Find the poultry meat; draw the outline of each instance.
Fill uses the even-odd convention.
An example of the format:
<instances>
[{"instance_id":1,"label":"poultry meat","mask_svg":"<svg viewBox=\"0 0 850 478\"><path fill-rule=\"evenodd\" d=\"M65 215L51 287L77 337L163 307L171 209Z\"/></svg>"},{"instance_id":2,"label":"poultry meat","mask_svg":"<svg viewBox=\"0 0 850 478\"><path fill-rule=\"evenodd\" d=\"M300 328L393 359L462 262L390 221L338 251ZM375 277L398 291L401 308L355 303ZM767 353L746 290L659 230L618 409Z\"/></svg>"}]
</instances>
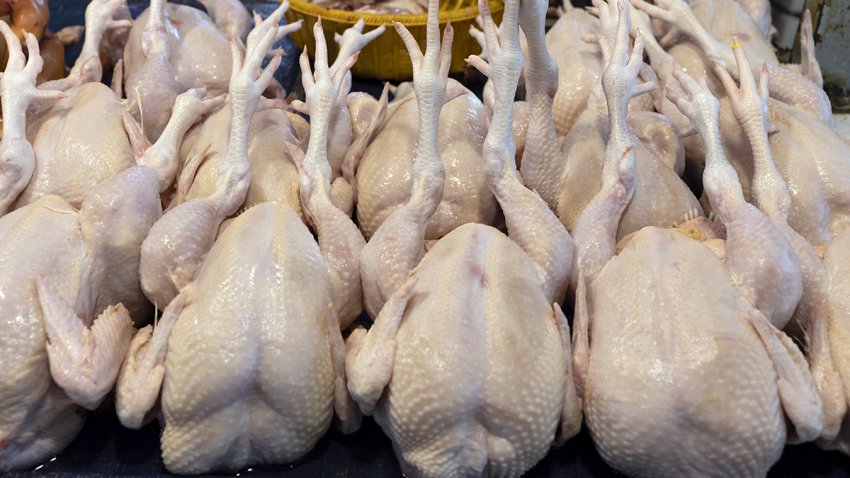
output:
<instances>
[{"instance_id":1,"label":"poultry meat","mask_svg":"<svg viewBox=\"0 0 850 478\"><path fill-rule=\"evenodd\" d=\"M252 171L251 182L243 207L247 208L253 205L274 200L284 200L303 217L299 195L297 170L285 144L301 142L301 134L298 130L298 116L290 115L274 106L255 113L249 135L249 162ZM228 140L229 110L223 109L211 117L201 126L189 133L181 148L181 156L186 158L172 206L188 200L211 195L216 187L216 172L220 163L226 156ZM359 23L342 34L340 54L331 70L337 70L341 61L354 57L363 47L383 30L362 34L363 23ZM332 167L332 198L349 215L353 209L353 176L342 177L342 160L336 162L336 170ZM332 119L340 116L348 118L348 109L340 111L339 101L335 101ZM346 74L346 78L340 89L340 97L345 101L346 88L350 88L350 75ZM301 21L284 27L287 33L301 28ZM349 144L340 145L330 138L329 150L334 146L349 148ZM336 128L331 128L330 137L345 127L338 124ZM295 107L309 113L299 102Z\"/></svg>"},{"instance_id":2,"label":"poultry meat","mask_svg":"<svg viewBox=\"0 0 850 478\"><path fill-rule=\"evenodd\" d=\"M167 306L156 328L145 328L134 339L118 381L117 408L123 424L138 428L162 391L164 429L161 440L164 463L171 472L186 474L237 470L252 464L290 462L307 453L326 430L336 408L345 430L355 430L360 420L347 392L344 375L345 346L339 330L360 313L359 254L364 240L350 218L333 205L330 195L330 176L327 161L327 135L331 104L354 57L332 74L328 68L320 21L314 27L317 42L316 75L311 75L305 54L302 58L304 84L313 124L307 155L290 146L299 166L305 210L318 231L318 244L296 213L284 202L268 202L255 206L238 217L217 237L190 280ZM214 236L222 217L212 221L202 208L226 203L232 211L246 191L249 171L247 148L248 126L261 97L281 59L278 55L259 76L261 61L277 37L287 30L277 26L287 6L283 5L249 34L246 58L233 57L237 68L230 83L231 129L229 156L222 164L221 187L214 198L189 201L167 213L160 221L183 231L155 227L149 240L162 245L156 236L163 231L174 232L185 251L197 251L205 237ZM301 288L305 273L313 282L308 293ZM164 261L181 259L173 254Z\"/></svg>"},{"instance_id":3,"label":"poultry meat","mask_svg":"<svg viewBox=\"0 0 850 478\"><path fill-rule=\"evenodd\" d=\"M141 124L146 137L152 141L158 138L169 118L170 106L178 94L190 88L205 88L212 94L225 93L228 88L228 81L232 67L231 58L226 32L238 33L238 28L247 12L235 2L219 10L212 9L221 26L222 30L202 11L188 6L167 4L166 0L152 0L149 8L135 20L124 49L123 71L127 98L132 114ZM237 13L224 14L230 10Z\"/></svg>"},{"instance_id":4,"label":"poultry meat","mask_svg":"<svg viewBox=\"0 0 850 478\"><path fill-rule=\"evenodd\" d=\"M635 234L621 252L615 256L616 226L635 189L635 145L628 132L625 110L641 60L640 37L628 58L628 16L622 15L611 62L602 77L610 111L612 133L606 151L603 187L583 214L575 231L579 276L577 284L574 367L591 434L603 458L614 467L633 476L732 475L763 476L779 456L786 441L807 441L817 437L823 425L822 403L802 354L789 338L772 326L753 299L753 283L741 287L731 277L763 274L749 254L766 247L791 256L790 247L774 224L745 200L733 169L726 161L720 144L717 99L679 69L673 71L682 88L667 92L673 102L688 116L705 142L708 153L704 181L707 194L727 232L723 262L709 247L676 229L647 227ZM785 281L797 276L799 298L799 269L786 271ZM697 282L701 285L684 293L682 288Z\"/></svg>"},{"instance_id":5,"label":"poultry meat","mask_svg":"<svg viewBox=\"0 0 850 478\"><path fill-rule=\"evenodd\" d=\"M545 46L543 28L535 29L524 29L529 51L526 73L527 99L531 105L531 114L524 155L521 166L525 182L537 191L556 213L568 229L572 229L581 213L599 189L608 120L601 84L596 85L586 108L561 144L558 138L552 119L553 93L557 85L557 66ZM618 239L647 225L668 226L704 214L697 200L677 173L682 171L684 158L677 131L669 120L656 113L636 111L629 114L630 124L634 124L641 140L637 143L638 169L636 192L621 220ZM610 36L616 28L616 13L603 2L597 1L596 8L599 14L602 34L595 38ZM640 94L655 88L654 82L641 86Z\"/></svg>"},{"instance_id":6,"label":"poultry meat","mask_svg":"<svg viewBox=\"0 0 850 478\"><path fill-rule=\"evenodd\" d=\"M100 83L101 71L98 50L103 33L117 24L111 20L112 14L121 5L121 0L98 0L91 3L86 10L89 31L80 57L67 78L42 84L42 91L65 90L58 101L47 104L34 105L25 124L28 143L32 145L32 152L10 158L15 166L4 170L3 198L0 202L0 211L22 207L48 194L56 194L69 201L74 207L79 207L85 195L92 187L134 165L135 152L123 120L124 110L119 100L108 87ZM98 128L91 128L93 118L98 118Z\"/></svg>"},{"instance_id":7,"label":"poultry meat","mask_svg":"<svg viewBox=\"0 0 850 478\"><path fill-rule=\"evenodd\" d=\"M715 71L727 92L734 114L751 145L754 165L752 192L753 201L777 226L794 249L801 265L803 294L795 314L795 322L807 332L800 335L806 340L809 363L823 403L824 411L823 429L818 440L819 446L850 453L850 435L845 424L848 399L846 388L848 370L846 353L841 345L847 335L848 320L846 270L848 265L847 254L850 235L846 230L837 234L834 240L820 248L824 253L824 263L820 261L816 248L789 226L788 221L791 204L788 188L773 159L768 137L769 124L767 80L768 72L763 68L757 84L742 49L735 49L739 69L740 89L722 66L716 66Z\"/></svg>"},{"instance_id":8,"label":"poultry meat","mask_svg":"<svg viewBox=\"0 0 850 478\"><path fill-rule=\"evenodd\" d=\"M691 7L682 0L661 0L654 5L641 0L632 0L633 4L653 17L675 26L671 31L674 35L681 33L698 47L684 45L680 47L674 46L670 51L671 55L688 68L689 73L698 77L709 77L706 81L711 81L713 94L722 94L722 89L710 73L709 62L721 62L729 71L734 71L735 60L729 44L736 42L741 44L749 57L757 65L766 64L770 74L769 90L772 97L820 119L830 127L834 125L829 99L823 89L816 83L814 75L806 71L799 72L779 64L771 44L760 33L752 20L734 0L696 0Z\"/></svg>"},{"instance_id":9,"label":"poultry meat","mask_svg":"<svg viewBox=\"0 0 850 478\"><path fill-rule=\"evenodd\" d=\"M3 335L0 339L0 357L4 366L0 375L0 470L20 469L36 465L64 448L84 425L80 407L95 409L113 386L132 334L131 311L139 308L138 253L142 239L161 211L159 188L172 180L176 160L175 141L213 102L203 102L196 90L178 98L169 134L147 151L137 165L91 188L78 209L60 196L47 195L0 218L0 234L4 238L0 261L3 265L0 280ZM26 109L35 100L56 97L56 92L35 90L35 80L42 63L34 36L26 34L29 59L25 65L20 45L5 22L0 27L10 50L10 59L2 78L3 111L7 125L0 149L5 153L24 150L29 146L22 132Z\"/></svg>"},{"instance_id":10,"label":"poultry meat","mask_svg":"<svg viewBox=\"0 0 850 478\"><path fill-rule=\"evenodd\" d=\"M512 102L522 63L517 22L518 2L507 2L501 33L497 34L485 0L479 3L487 35L490 63L475 58L471 60L492 78L499 100L484 146L485 179L504 210L510 237L484 224L464 224L445 235L422 257L429 217L437 210L443 188L445 169L441 163L438 136L440 110L445 101L453 31L448 25L440 44L436 0L430 1L426 48L423 55L411 34L400 24L395 25L411 56L420 123L410 200L386 219L364 249L361 261L366 309L380 310L370 331L356 329L349 338L346 366L349 390L363 413L372 414L391 439L406 476L518 476L543 457L552 443L560 420L560 437L563 441L577 432L582 418L570 367L569 327L557 303L565 295L573 245L565 229L541 199L522 185L512 162Z\"/></svg>"}]
</instances>

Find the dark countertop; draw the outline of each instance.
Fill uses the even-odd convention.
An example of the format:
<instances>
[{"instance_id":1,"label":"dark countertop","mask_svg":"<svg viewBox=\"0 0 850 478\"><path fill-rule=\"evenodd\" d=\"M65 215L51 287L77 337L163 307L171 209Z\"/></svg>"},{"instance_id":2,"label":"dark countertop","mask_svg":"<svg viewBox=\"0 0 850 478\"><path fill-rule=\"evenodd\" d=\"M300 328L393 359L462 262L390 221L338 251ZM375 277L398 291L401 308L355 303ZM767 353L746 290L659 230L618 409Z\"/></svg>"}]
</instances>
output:
<instances>
[{"instance_id":1,"label":"dark countertop","mask_svg":"<svg viewBox=\"0 0 850 478\"><path fill-rule=\"evenodd\" d=\"M137 431L122 428L111 408L107 406L90 416L84 429L73 443L55 459L33 471L6 474L7 478L111 476L158 476L166 473L159 455L159 424L152 423ZM304 459L295 464L272 467L257 467L250 471L246 470L235 476L254 478L277 476L372 478L397 477L401 474L388 439L372 419L364 419L362 429L351 435L344 435L332 428L328 433ZM594 448L587 431L583 431L559 449L553 449L546 458L528 473L527 477L592 478L615 476L616 472L605 464ZM825 452L811 444L786 447L783 457L773 468L768 476L774 478L822 477L839 478L850 477L850 458L837 452Z\"/></svg>"},{"instance_id":2,"label":"dark countertop","mask_svg":"<svg viewBox=\"0 0 850 478\"><path fill-rule=\"evenodd\" d=\"M9 478L108 476L158 476L166 473L159 454L159 424L152 423L137 431L123 429L110 405L106 405L90 416L84 429L73 443L56 458L32 471L5 474ZM332 428L308 455L298 463L274 467L260 467L235 475L249 477L282 476L327 477L397 477L401 474L388 439L374 422L367 418L357 433L346 436ZM584 431L560 448L552 450L545 459L528 473L528 477L605 477L618 474L606 465L594 448L588 433ZM770 472L770 478L827 477L835 478L850 477L850 458L837 452L825 452L810 444L786 447L783 457ZM55 30L67 25L82 23L86 1L52 1L51 27ZM283 84L289 90L297 78L297 50L289 43L285 62L281 69ZM380 92L380 83L372 81L355 81L355 89ZM273 9L274 5L246 2L263 13ZM135 16L143 4L130 0ZM69 62L79 53L79 48L69 52Z\"/></svg>"}]
</instances>

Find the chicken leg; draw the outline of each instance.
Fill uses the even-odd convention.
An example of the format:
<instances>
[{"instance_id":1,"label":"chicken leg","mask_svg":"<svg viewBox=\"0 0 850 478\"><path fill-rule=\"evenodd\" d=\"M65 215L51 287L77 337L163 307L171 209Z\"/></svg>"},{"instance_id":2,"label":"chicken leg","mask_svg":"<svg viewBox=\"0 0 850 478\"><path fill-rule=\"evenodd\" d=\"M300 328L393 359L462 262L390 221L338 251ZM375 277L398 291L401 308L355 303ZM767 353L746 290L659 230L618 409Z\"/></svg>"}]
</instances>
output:
<instances>
[{"instance_id":1,"label":"chicken leg","mask_svg":"<svg viewBox=\"0 0 850 478\"><path fill-rule=\"evenodd\" d=\"M224 219L234 213L243 202L250 182L250 171L247 159L247 138L251 120L260 100L260 96L271 80L273 73L282 60L277 54L268 66L257 76L262 61L278 36L285 33L284 27L277 26L287 5L283 4L249 35L245 63L237 46L232 44L234 62L228 100L232 113L227 157L220 163L215 192L212 196L188 201L167 212L152 228L142 247L140 274L143 291L154 304L161 307L170 302L184 286L192 280L203 257L211 246Z\"/></svg>"},{"instance_id":2,"label":"chicken leg","mask_svg":"<svg viewBox=\"0 0 850 478\"><path fill-rule=\"evenodd\" d=\"M546 293L550 300L559 303L564 300L570 276L569 271L573 258L573 244L569 234L539 195L526 188L520 180L515 163L515 146L513 134L513 98L511 92L515 91L522 66L522 53L520 47L518 25L503 23L502 28L497 31L486 2L480 2L488 51L489 64L479 57L472 57L470 62L491 79L495 93L493 116L483 148L486 181L501 206L504 213L510 238L519 244L540 269L541 278L548 289ZM535 9L540 2L534 2L533 6L522 12L531 17L538 13ZM511 8L519 8L516 2L510 2ZM518 17L519 11L509 12Z\"/></svg>"},{"instance_id":3,"label":"chicken leg","mask_svg":"<svg viewBox=\"0 0 850 478\"><path fill-rule=\"evenodd\" d=\"M328 128L333 114L326 105L334 103L349 72L358 57L356 53L349 56L346 62L334 68L328 66L327 52L320 20L313 26L316 40L315 74L311 71L306 51L302 54L301 61L302 74L311 122L311 140L305 154L296 145L290 145L290 152L299 169L301 197L306 217L316 230L320 249L328 264L336 305L336 314L342 327L346 328L355 320L362 310L362 294L360 272L360 257L365 241L360 232L348 216L335 205L332 198L331 172L328 157Z\"/></svg>"},{"instance_id":4,"label":"chicken leg","mask_svg":"<svg viewBox=\"0 0 850 478\"><path fill-rule=\"evenodd\" d=\"M438 147L437 128L441 108L445 102L448 71L453 33L451 26L447 25L442 45L440 41L438 25L435 19L429 22L427 31L426 52L422 53L412 35L399 23L395 24L396 30L402 38L410 56L413 66L414 86L419 112L419 123L417 147L413 170L413 184L411 197L406 204L392 213L378 229L363 249L361 265L365 309L371 317L376 317L389 297L403 284L410 272L424 255L425 230L429 219L434 213L442 198L444 188L445 172ZM429 16L437 14L435 9L429 9Z\"/></svg>"},{"instance_id":5,"label":"chicken leg","mask_svg":"<svg viewBox=\"0 0 850 478\"><path fill-rule=\"evenodd\" d=\"M633 85L642 64L643 38L637 36L632 52L628 52L629 19L620 14L614 47L605 46L611 53L610 60L603 74L602 85L606 95L610 129L609 138L606 146L602 172L602 185L599 192L585 208L578 220L573 232L576 248L576 253L572 270L572 287L578 285L580 276L594 277L615 253L616 243L616 233L620 218L633 197L635 189L635 140L629 131L626 117L629 101L635 96L644 92ZM618 1L617 8L623 10ZM600 38L600 42L606 42L605 38Z\"/></svg>"}]
</instances>

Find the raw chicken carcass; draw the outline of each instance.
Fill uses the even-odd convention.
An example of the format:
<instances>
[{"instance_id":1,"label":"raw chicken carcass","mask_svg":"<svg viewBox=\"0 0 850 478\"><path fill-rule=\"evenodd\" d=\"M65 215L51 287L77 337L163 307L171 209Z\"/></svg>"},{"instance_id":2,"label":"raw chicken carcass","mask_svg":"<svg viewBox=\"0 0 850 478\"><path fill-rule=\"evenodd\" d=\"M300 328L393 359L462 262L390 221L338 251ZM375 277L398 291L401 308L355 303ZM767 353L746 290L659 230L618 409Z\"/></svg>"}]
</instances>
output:
<instances>
[{"instance_id":1,"label":"raw chicken carcass","mask_svg":"<svg viewBox=\"0 0 850 478\"><path fill-rule=\"evenodd\" d=\"M133 115L142 125L146 137L153 141L158 138L168 120L174 99L178 94L191 88L205 88L213 94L226 93L232 68L230 48L225 33L201 10L182 5L170 5L164 0L151 0L150 7L135 20L125 47L123 63L126 95ZM224 28L232 29L229 20L238 20L238 16L217 15Z\"/></svg>"},{"instance_id":2,"label":"raw chicken carcass","mask_svg":"<svg viewBox=\"0 0 850 478\"><path fill-rule=\"evenodd\" d=\"M725 69L718 65L715 70L728 94L734 114L752 146L754 166L752 192L753 202L774 222L794 249L801 265L803 294L795 314L795 322L804 330L809 363L823 403L824 425L817 443L823 448L834 449L850 454L850 436L845 417L848 407L847 378L850 374L848 355L843 345L850 331L850 309L847 305L848 290L847 269L850 265L850 230L841 231L828 245L823 246L825 262L821 262L815 248L787 224L791 202L787 186L774 163L768 138L769 122L767 88L767 70L763 69L757 85L742 49L734 51L739 66L740 89Z\"/></svg>"},{"instance_id":3,"label":"raw chicken carcass","mask_svg":"<svg viewBox=\"0 0 850 478\"><path fill-rule=\"evenodd\" d=\"M581 213L600 188L602 161L609 121L600 84L596 85L585 110L562 143L557 136L552 117L553 97L557 82L558 67L546 48L542 27L531 27L531 22L539 22L529 14L528 20L524 15L520 20L528 43L529 57L526 66L526 84L527 98L531 106L531 114L524 155L521 166L525 182L537 191L556 213L568 229L572 229ZM664 116L648 112L631 112L628 119L642 139L637 144L639 168L635 196L622 218L618 234L620 238L647 225L666 227L703 214L699 203L676 172L682 170L684 159L677 131ZM617 9L598 1L596 7L600 17L602 35L610 35L616 27ZM640 94L651 90L655 86L651 83L641 87ZM537 10L545 10L542 3Z\"/></svg>"},{"instance_id":4,"label":"raw chicken carcass","mask_svg":"<svg viewBox=\"0 0 850 478\"><path fill-rule=\"evenodd\" d=\"M176 136L170 134L148 150L136 166L90 189L79 210L62 198L50 194L0 218L0 235L3 246L0 255L0 317L0 362L0 471L31 467L59 452L72 440L84 423L80 407L96 409L115 381L132 334L131 310L138 309L141 298L138 282L138 257L140 245L153 221L161 214L159 191L162 184L171 182L176 164ZM32 100L48 94L35 89L35 79L41 64L35 37L27 36L29 59L24 66L23 52L5 22L0 27L10 48L10 60L2 79L3 111L6 120L2 151L10 141L24 149L26 139L22 136L24 112ZM211 105L201 102L196 91L179 98L169 130L184 131Z\"/></svg>"},{"instance_id":5,"label":"raw chicken carcass","mask_svg":"<svg viewBox=\"0 0 850 478\"><path fill-rule=\"evenodd\" d=\"M430 219L426 239L438 239L460 225L471 222L493 224L498 207L492 193L486 186L481 165L481 150L487 128L484 105L475 95L455 80L448 80L448 99L440 115L438 141L447 177L442 199L436 212ZM356 169L356 188L357 216L361 229L367 238L371 237L385 220L409 200L413 178L412 171L417 148L418 106L415 94L408 94L387 106L384 121L376 127L373 139L366 145ZM367 115L353 109L356 129L362 129ZM370 101L360 102L373 112L372 118L381 113L381 108Z\"/></svg>"},{"instance_id":6,"label":"raw chicken carcass","mask_svg":"<svg viewBox=\"0 0 850 478\"><path fill-rule=\"evenodd\" d=\"M360 312L359 253L364 241L353 222L331 202L327 147L327 133L332 101L352 60L331 75L323 48L318 49L315 78L306 66L303 76L313 123L309 149L302 159L296 146L291 148L299 163L305 209L319 233L318 244L295 212L282 201L256 205L232 221L210 247L196 273L169 304L155 329L145 328L134 339L118 381L117 407L122 424L138 428L162 391L163 431L161 440L163 459L168 470L180 474L234 471L253 464L291 462L304 455L326 431L336 407L346 431L359 427L359 417L346 391L344 372L345 347L337 317L347 324ZM224 167L232 168L219 196L245 195L248 177L247 150L248 123L281 58L277 56L257 80L261 60L283 28L277 27L284 10L282 6L249 34L246 60L233 59L243 67L231 79L230 103L233 108L230 155ZM182 204L162 218L181 230L176 236L188 250L204 245L197 236L215 235L218 223L198 213L214 200L200 199ZM314 32L318 43L324 38L319 21ZM312 281L309 290L303 288L304 276ZM229 199L230 209L241 201Z\"/></svg>"},{"instance_id":7,"label":"raw chicken carcass","mask_svg":"<svg viewBox=\"0 0 850 478\"><path fill-rule=\"evenodd\" d=\"M92 187L134 165L134 149L123 122L124 109L111 90L100 82L101 70L97 51L104 32L116 24L110 18L121 2L98 0L91 3L85 10L89 29L81 55L68 78L42 84L39 90L60 100L46 104L34 104L28 113L28 121L14 122L26 128L27 146L32 148L29 153L18 152L4 170L2 210L22 207L48 194L60 195L74 206L79 207L85 195ZM62 94L54 93L57 89L66 91ZM98 127L91 127L94 121ZM6 130L13 135L17 132Z\"/></svg>"},{"instance_id":8,"label":"raw chicken carcass","mask_svg":"<svg viewBox=\"0 0 850 478\"><path fill-rule=\"evenodd\" d=\"M364 250L361 263L366 303L379 312L369 332L357 328L350 337L346 367L349 389L363 412L372 415L392 440L405 476L519 476L545 455L556 436L559 421L562 441L577 433L581 421L580 404L576 399L570 364L569 328L557 303L565 294L572 251L570 236L542 200L522 185L512 161L511 108L522 60L517 24L518 2L507 1L501 33L497 34L485 2L479 4L489 37L490 63L472 60L492 77L499 99L484 147L485 177L504 210L510 237L484 224L464 224L444 236L422 257L427 220L438 207L444 180L437 137L440 109L445 101L452 31L448 26L440 46L436 0L430 3L426 51L423 56L409 31L395 24L411 55L420 122L411 198L382 224Z\"/></svg>"},{"instance_id":9,"label":"raw chicken carcass","mask_svg":"<svg viewBox=\"0 0 850 478\"><path fill-rule=\"evenodd\" d=\"M822 403L802 354L789 338L772 326L751 300L750 284L740 288L734 279L745 274L757 276L763 271L747 268L746 255L763 247L790 254L790 248L774 225L744 199L733 168L725 161L719 139L717 100L680 70L675 73L685 91L670 95L707 143L709 152L704 181L713 208L728 231L725 247L725 265L706 244L675 229L648 227L637 232L619 254L615 256L616 226L635 188L635 148L626 126L625 109L641 59L641 47L636 45L629 60L626 17L622 19L612 60L603 77L612 122L602 188L581 217L575 231L579 267L574 330L574 367L591 435L604 460L619 470L633 476L763 476L779 457L786 441L807 441L819 436L823 422Z\"/></svg>"}]
</instances>

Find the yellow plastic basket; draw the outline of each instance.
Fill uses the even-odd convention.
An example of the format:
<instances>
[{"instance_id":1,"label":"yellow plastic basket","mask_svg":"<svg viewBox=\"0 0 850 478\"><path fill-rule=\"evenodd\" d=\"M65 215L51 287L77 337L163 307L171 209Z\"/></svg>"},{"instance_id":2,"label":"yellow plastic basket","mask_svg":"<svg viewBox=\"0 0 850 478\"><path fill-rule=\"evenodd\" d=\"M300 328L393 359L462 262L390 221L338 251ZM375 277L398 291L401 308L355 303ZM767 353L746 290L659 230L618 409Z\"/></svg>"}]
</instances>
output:
<instances>
[{"instance_id":1,"label":"yellow plastic basket","mask_svg":"<svg viewBox=\"0 0 850 478\"><path fill-rule=\"evenodd\" d=\"M331 62L338 52L338 46L333 40L335 32L340 34L363 17L366 26L364 31L369 31L381 25L387 25L387 31L369 44L360 54L358 61L352 69L353 74L360 77L387 80L409 80L412 76L412 68L408 54L402 41L391 25L393 21L398 21L407 27L423 48L426 37L427 13L415 14L392 15L368 14L323 8L303 0L290 0L290 9L286 14L287 22L292 22L303 19L305 25L291 36L301 50L306 44L312 59L315 46L312 30L317 18L321 16ZM478 14L477 2L473 0L450 0L440 2L439 22L442 30L447 22L451 21L455 34L453 43L451 73L461 72L465 67L465 58L482 50L479 45L469 34L469 26L473 25ZM497 24L501 22L503 3L498 0L489 0L490 9Z\"/></svg>"}]
</instances>

